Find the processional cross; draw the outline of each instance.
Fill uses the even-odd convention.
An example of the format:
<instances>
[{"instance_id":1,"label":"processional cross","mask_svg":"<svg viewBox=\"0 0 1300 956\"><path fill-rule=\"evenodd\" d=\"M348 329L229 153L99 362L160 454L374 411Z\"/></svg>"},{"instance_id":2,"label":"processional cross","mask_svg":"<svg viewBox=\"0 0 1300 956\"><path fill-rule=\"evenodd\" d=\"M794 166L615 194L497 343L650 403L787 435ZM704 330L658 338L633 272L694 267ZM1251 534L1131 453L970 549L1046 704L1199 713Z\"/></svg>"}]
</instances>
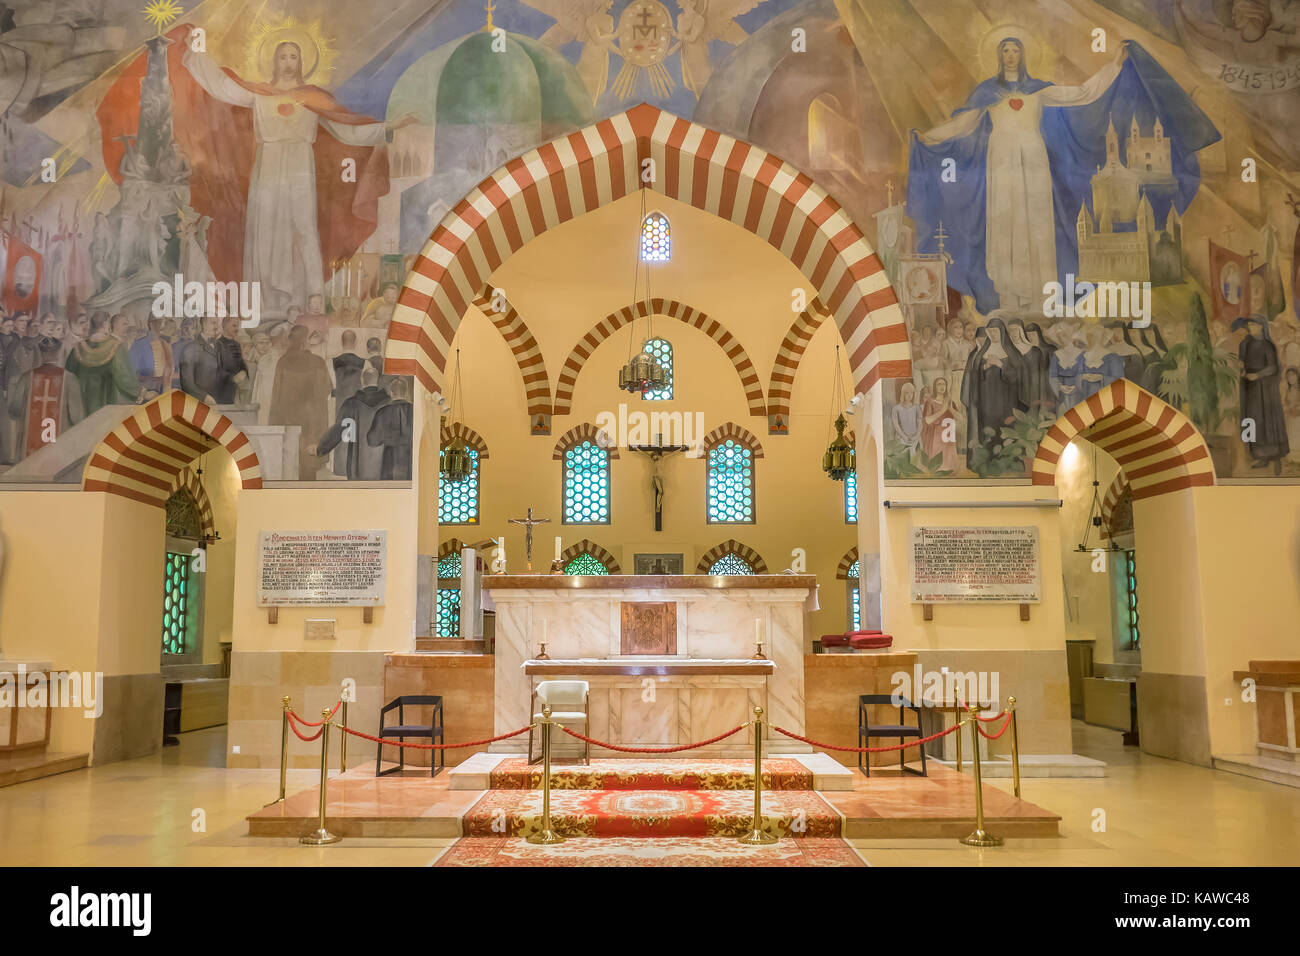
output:
<instances>
[{"instance_id":1,"label":"processional cross","mask_svg":"<svg viewBox=\"0 0 1300 956\"><path fill-rule=\"evenodd\" d=\"M525 535L527 570L531 571L531 556L533 545L533 526L543 523L549 523L551 519L533 519L533 510L530 506L527 510L527 517L519 519L507 519L509 523L519 524L525 526Z\"/></svg>"},{"instance_id":2,"label":"processional cross","mask_svg":"<svg viewBox=\"0 0 1300 956\"><path fill-rule=\"evenodd\" d=\"M657 433L655 443L646 445L628 445L629 451L646 454L651 462L651 487L654 495L655 509L655 531L662 531L662 507L664 496L664 489L660 466L661 461L673 453L688 451L691 446L685 445L664 445L662 433Z\"/></svg>"}]
</instances>

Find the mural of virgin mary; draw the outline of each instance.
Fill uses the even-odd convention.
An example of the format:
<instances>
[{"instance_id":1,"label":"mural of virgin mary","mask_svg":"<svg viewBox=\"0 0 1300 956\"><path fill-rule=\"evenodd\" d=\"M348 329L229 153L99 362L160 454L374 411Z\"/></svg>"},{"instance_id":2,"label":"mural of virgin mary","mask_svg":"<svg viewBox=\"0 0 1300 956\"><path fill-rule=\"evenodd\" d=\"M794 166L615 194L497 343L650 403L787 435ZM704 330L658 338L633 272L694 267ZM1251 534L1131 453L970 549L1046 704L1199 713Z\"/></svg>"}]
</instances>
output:
<instances>
[{"instance_id":1,"label":"mural of virgin mary","mask_svg":"<svg viewBox=\"0 0 1300 956\"><path fill-rule=\"evenodd\" d=\"M1133 116L1148 131L1159 118L1169 139L1176 187L1170 195L1149 194L1159 222L1173 201L1181 214L1196 192L1200 175L1194 152L1221 138L1211 122L1150 55L1136 43L1124 40L1116 56L1080 86L1056 85L1029 75L1025 43L1017 34L996 34L996 75L980 83L950 120L924 133L912 130L909 165L907 210L917 223L920 252L937 252L935 232L942 221L953 262L947 271L950 286L974 297L981 313L997 308L1022 313L1040 309L1046 283L1077 271L1078 253L1075 229L1081 205L1090 198L1090 178L1106 161L1106 130L1112 118L1125 139Z\"/></svg>"}]
</instances>

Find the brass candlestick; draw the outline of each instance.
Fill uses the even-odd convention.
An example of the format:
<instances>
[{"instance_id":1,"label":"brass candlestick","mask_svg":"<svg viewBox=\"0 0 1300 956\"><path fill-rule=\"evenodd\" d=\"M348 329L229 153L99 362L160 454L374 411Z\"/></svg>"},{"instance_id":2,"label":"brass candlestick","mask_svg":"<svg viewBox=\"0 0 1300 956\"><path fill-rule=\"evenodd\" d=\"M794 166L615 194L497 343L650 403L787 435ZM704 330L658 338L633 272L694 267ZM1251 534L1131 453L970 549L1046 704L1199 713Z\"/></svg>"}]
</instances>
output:
<instances>
[{"instance_id":1,"label":"brass candlestick","mask_svg":"<svg viewBox=\"0 0 1300 956\"><path fill-rule=\"evenodd\" d=\"M766 659L764 652L764 641L760 639L756 641L756 652L753 657L753 659Z\"/></svg>"},{"instance_id":2,"label":"brass candlestick","mask_svg":"<svg viewBox=\"0 0 1300 956\"><path fill-rule=\"evenodd\" d=\"M540 649L538 654L535 659L538 660L545 660L549 659L546 650L547 643L543 640L540 644Z\"/></svg>"}]
</instances>

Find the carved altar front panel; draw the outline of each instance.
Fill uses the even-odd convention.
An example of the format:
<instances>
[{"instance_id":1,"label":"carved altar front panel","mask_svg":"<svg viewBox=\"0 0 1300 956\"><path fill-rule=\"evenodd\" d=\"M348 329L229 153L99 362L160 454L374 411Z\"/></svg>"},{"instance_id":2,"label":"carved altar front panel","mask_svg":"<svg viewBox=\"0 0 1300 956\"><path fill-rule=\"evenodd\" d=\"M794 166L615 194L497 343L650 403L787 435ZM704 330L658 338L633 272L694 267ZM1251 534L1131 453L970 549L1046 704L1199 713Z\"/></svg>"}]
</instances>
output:
<instances>
[{"instance_id":1,"label":"carved altar front panel","mask_svg":"<svg viewBox=\"0 0 1300 956\"><path fill-rule=\"evenodd\" d=\"M677 619L675 602L620 602L620 653L624 655L675 655L677 651Z\"/></svg>"}]
</instances>

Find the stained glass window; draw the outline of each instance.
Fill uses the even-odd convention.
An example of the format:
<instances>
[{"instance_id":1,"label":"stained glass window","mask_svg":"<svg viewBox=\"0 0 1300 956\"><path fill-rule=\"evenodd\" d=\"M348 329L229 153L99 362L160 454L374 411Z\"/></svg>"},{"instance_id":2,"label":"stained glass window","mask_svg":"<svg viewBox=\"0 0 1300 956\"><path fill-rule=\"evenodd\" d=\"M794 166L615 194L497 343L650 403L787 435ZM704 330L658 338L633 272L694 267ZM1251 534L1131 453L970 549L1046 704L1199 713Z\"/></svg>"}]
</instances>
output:
<instances>
[{"instance_id":1,"label":"stained glass window","mask_svg":"<svg viewBox=\"0 0 1300 956\"><path fill-rule=\"evenodd\" d=\"M1131 648L1140 648L1140 636L1138 602L1135 566L1135 552L1131 550L1125 550L1125 576L1127 620L1130 634Z\"/></svg>"},{"instance_id":2,"label":"stained glass window","mask_svg":"<svg viewBox=\"0 0 1300 956\"><path fill-rule=\"evenodd\" d=\"M444 524L479 524L479 462L477 450L470 448L468 452L472 463L470 474L462 481L452 482L440 477L439 486L439 523Z\"/></svg>"},{"instance_id":3,"label":"stained glass window","mask_svg":"<svg viewBox=\"0 0 1300 956\"><path fill-rule=\"evenodd\" d=\"M167 552L165 558L162 633L162 652L168 655L186 654L186 637L189 615L191 554Z\"/></svg>"},{"instance_id":4,"label":"stained glass window","mask_svg":"<svg viewBox=\"0 0 1300 956\"><path fill-rule=\"evenodd\" d=\"M861 593L859 588L860 570L860 562L856 560L847 571L849 623L851 630L859 630L861 626Z\"/></svg>"},{"instance_id":5,"label":"stained glass window","mask_svg":"<svg viewBox=\"0 0 1300 956\"><path fill-rule=\"evenodd\" d=\"M168 499L165 506L166 514L166 533L172 536L198 540L203 536L202 522L197 503L189 491L179 487Z\"/></svg>"},{"instance_id":6,"label":"stained glass window","mask_svg":"<svg viewBox=\"0 0 1300 956\"><path fill-rule=\"evenodd\" d=\"M709 575L754 575L753 567L744 559L732 551L724 555L714 562L708 570Z\"/></svg>"},{"instance_id":7,"label":"stained glass window","mask_svg":"<svg viewBox=\"0 0 1300 956\"><path fill-rule=\"evenodd\" d=\"M446 638L459 638L460 596L460 578L462 570L462 561L459 553L450 553L439 559L437 566L438 586L436 597L436 636Z\"/></svg>"},{"instance_id":8,"label":"stained glass window","mask_svg":"<svg viewBox=\"0 0 1300 956\"><path fill-rule=\"evenodd\" d=\"M564 571L565 575L608 575L609 571L601 561L589 553L583 553L570 560L565 566Z\"/></svg>"},{"instance_id":9,"label":"stained glass window","mask_svg":"<svg viewBox=\"0 0 1300 956\"><path fill-rule=\"evenodd\" d=\"M641 237L641 261L652 262L668 262L671 254L671 238L669 220L661 213L655 212L647 215L643 221Z\"/></svg>"},{"instance_id":10,"label":"stained glass window","mask_svg":"<svg viewBox=\"0 0 1300 956\"><path fill-rule=\"evenodd\" d=\"M708 454L707 503L709 523L754 523L754 487L753 456L750 449L732 439L713 445Z\"/></svg>"},{"instance_id":11,"label":"stained glass window","mask_svg":"<svg viewBox=\"0 0 1300 956\"><path fill-rule=\"evenodd\" d=\"M845 522L851 524L856 524L858 520L858 509L856 479L856 472L850 472L843 481L844 489Z\"/></svg>"},{"instance_id":12,"label":"stained glass window","mask_svg":"<svg viewBox=\"0 0 1300 956\"><path fill-rule=\"evenodd\" d=\"M643 393L642 398L648 400L668 400L674 398L673 355L673 348L667 340L659 338L653 338L644 343L643 350L650 354L664 370L667 376L667 381L663 388L649 390Z\"/></svg>"},{"instance_id":13,"label":"stained glass window","mask_svg":"<svg viewBox=\"0 0 1300 956\"><path fill-rule=\"evenodd\" d=\"M609 453L591 440L587 440L565 451L564 459L563 502L563 524L606 524L610 523L609 504Z\"/></svg>"}]
</instances>

